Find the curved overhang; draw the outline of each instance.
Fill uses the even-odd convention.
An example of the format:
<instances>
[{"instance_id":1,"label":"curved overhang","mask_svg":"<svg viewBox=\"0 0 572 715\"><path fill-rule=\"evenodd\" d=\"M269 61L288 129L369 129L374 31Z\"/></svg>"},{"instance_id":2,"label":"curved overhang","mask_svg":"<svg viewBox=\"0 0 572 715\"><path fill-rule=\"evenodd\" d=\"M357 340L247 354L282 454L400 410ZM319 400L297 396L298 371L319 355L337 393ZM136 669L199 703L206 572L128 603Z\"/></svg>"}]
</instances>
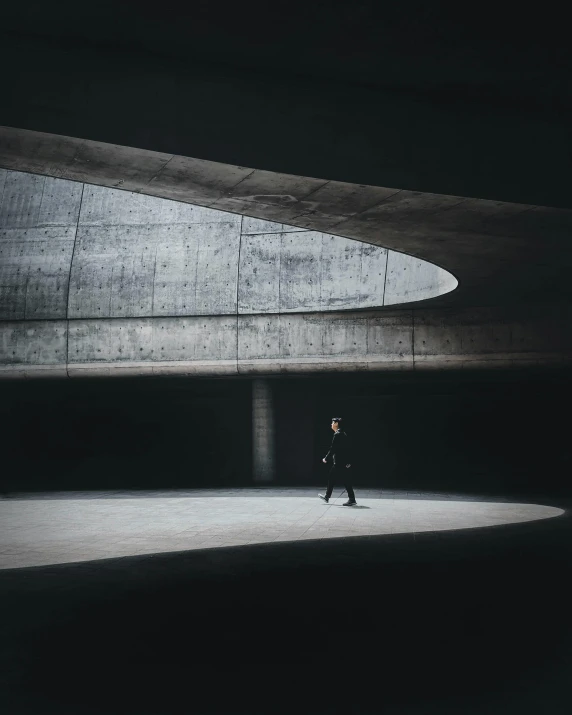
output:
<instances>
[{"instance_id":1,"label":"curved overhang","mask_svg":"<svg viewBox=\"0 0 572 715\"><path fill-rule=\"evenodd\" d=\"M0 167L96 184L194 204L306 229L358 240L410 255L438 266L452 274L460 284L456 291L431 300L433 306L491 305L540 298L546 300L566 297L571 289L563 281L555 281L563 266L572 263L572 243L567 239L572 227L572 211L466 197L424 193L395 188L361 185L259 170L128 147L7 127L0 129Z\"/></svg>"},{"instance_id":2,"label":"curved overhang","mask_svg":"<svg viewBox=\"0 0 572 715\"><path fill-rule=\"evenodd\" d=\"M0 320L83 319L244 315L374 309L429 299L454 289L457 283L451 273L420 259L351 239L182 202L127 191L0 169Z\"/></svg>"},{"instance_id":3,"label":"curved overhang","mask_svg":"<svg viewBox=\"0 0 572 715\"><path fill-rule=\"evenodd\" d=\"M413 300L402 306L380 301L355 313L355 305L338 306L330 312L308 306L305 313L250 314L253 309L211 316L209 324L196 317L151 314L126 318L76 318L67 309L61 318L45 320L31 316L2 323L3 376L22 377L37 375L221 374L396 369L527 365L568 363L571 352L567 303L554 301L571 290L567 283L553 281L572 256L572 244L568 239L568 226L572 226L572 211L345 183L277 173L55 135L0 127L0 167L121 190L113 194L153 196L266 222L266 230L277 225L298 228L304 242L312 233L361 241L390 250L387 254L425 262L446 270L460 286L455 290L423 301ZM525 301L540 294L543 300L535 305ZM170 347L165 346L162 335L172 335ZM191 355L186 335L193 334Z\"/></svg>"}]
</instances>

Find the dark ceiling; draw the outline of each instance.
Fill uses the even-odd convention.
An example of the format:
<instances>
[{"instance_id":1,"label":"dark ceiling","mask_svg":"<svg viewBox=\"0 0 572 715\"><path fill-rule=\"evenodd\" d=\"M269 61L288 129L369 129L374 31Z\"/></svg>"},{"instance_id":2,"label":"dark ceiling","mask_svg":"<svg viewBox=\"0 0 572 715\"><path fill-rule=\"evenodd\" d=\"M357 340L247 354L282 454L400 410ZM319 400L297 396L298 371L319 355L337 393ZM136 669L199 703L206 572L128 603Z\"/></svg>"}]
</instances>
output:
<instances>
[{"instance_id":1,"label":"dark ceiling","mask_svg":"<svg viewBox=\"0 0 572 715\"><path fill-rule=\"evenodd\" d=\"M7 72L0 115L0 124L68 135L282 172L352 182L570 208L569 171L571 166L570 121L572 117L571 56L566 19L532 5L531 9L463 3L384 3L374 0L217 3L210 0L185 3L104 1L87 5L67 0L55 3L25 1L4 7L0 51Z\"/></svg>"},{"instance_id":2,"label":"dark ceiling","mask_svg":"<svg viewBox=\"0 0 572 715\"><path fill-rule=\"evenodd\" d=\"M571 107L569 26L562 18L532 7L528 13L521 8L518 13L504 5L487 12L482 4L420 3L386 3L367 0L352 2L336 0L223 3L201 0L188 3L100 1L87 7L75 1L63 0L55 4L31 0L8 5L3 12L4 33L9 37L54 43L71 51L86 44L103 52L114 50L176 59L187 65L226 66L265 75L283 74L411 92L434 93L437 99L480 99L499 106L512 105L549 115Z\"/></svg>"}]
</instances>

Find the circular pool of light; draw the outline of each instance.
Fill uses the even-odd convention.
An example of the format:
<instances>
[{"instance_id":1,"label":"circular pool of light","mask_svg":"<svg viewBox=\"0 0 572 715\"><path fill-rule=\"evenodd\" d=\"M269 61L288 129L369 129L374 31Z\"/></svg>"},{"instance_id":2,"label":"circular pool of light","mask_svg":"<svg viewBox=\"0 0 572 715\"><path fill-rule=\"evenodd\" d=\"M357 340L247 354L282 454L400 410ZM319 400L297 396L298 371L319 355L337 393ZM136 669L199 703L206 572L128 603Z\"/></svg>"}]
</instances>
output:
<instances>
[{"instance_id":1,"label":"circular pool of light","mask_svg":"<svg viewBox=\"0 0 572 715\"><path fill-rule=\"evenodd\" d=\"M563 509L539 504L470 499L459 497L397 493L389 494L375 490L358 491L358 507L344 507L345 493L327 503L320 502L314 489L270 489L258 490L217 490L184 492L106 493L68 493L15 497L0 501L0 568L18 568L80 562L140 555L253 544L472 529L536 521L555 517L564 513Z\"/></svg>"}]
</instances>

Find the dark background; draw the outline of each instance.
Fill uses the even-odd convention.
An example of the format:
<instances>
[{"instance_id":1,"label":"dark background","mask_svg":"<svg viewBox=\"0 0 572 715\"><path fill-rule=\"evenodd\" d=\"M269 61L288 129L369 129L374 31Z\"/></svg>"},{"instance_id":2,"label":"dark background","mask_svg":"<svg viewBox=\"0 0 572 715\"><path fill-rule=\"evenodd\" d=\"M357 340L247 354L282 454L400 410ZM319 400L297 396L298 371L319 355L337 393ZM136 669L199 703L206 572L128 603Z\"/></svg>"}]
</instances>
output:
<instances>
[{"instance_id":1,"label":"dark background","mask_svg":"<svg viewBox=\"0 0 572 715\"><path fill-rule=\"evenodd\" d=\"M570 208L569 178L572 156L569 127L572 115L571 51L565 7L512 6L431 2L385 3L374 0L283 0L234 3L127 0L103 0L90 7L67 0L52 3L28 0L4 5L0 33L0 59L7 70L3 75L0 125L71 136L291 174L380 186Z\"/></svg>"},{"instance_id":2,"label":"dark background","mask_svg":"<svg viewBox=\"0 0 572 715\"><path fill-rule=\"evenodd\" d=\"M276 484L300 486L325 485L328 469L321 461L331 443L330 417L342 414L354 449L352 472L356 486L396 489L485 493L570 494L570 449L567 414L572 384L570 371L542 370L515 371L346 375L272 378L276 426ZM0 383L0 415L4 457L3 488L18 491L141 489L252 486L252 384L249 378L202 379L192 378L133 378L104 380L55 380Z\"/></svg>"}]
</instances>

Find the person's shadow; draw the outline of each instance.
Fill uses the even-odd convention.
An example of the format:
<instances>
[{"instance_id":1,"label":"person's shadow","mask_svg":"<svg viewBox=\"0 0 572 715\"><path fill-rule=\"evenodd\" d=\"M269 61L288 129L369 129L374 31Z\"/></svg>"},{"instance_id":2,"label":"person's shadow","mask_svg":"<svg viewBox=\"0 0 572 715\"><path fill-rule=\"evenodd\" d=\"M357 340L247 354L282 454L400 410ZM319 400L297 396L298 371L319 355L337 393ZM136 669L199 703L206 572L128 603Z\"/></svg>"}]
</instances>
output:
<instances>
[{"instance_id":1,"label":"person's shadow","mask_svg":"<svg viewBox=\"0 0 572 715\"><path fill-rule=\"evenodd\" d=\"M330 506L342 507L346 509L353 509L351 510L360 509L371 509L371 507L363 505L358 505L360 504L350 507L346 507L345 508L343 504L333 504Z\"/></svg>"}]
</instances>

